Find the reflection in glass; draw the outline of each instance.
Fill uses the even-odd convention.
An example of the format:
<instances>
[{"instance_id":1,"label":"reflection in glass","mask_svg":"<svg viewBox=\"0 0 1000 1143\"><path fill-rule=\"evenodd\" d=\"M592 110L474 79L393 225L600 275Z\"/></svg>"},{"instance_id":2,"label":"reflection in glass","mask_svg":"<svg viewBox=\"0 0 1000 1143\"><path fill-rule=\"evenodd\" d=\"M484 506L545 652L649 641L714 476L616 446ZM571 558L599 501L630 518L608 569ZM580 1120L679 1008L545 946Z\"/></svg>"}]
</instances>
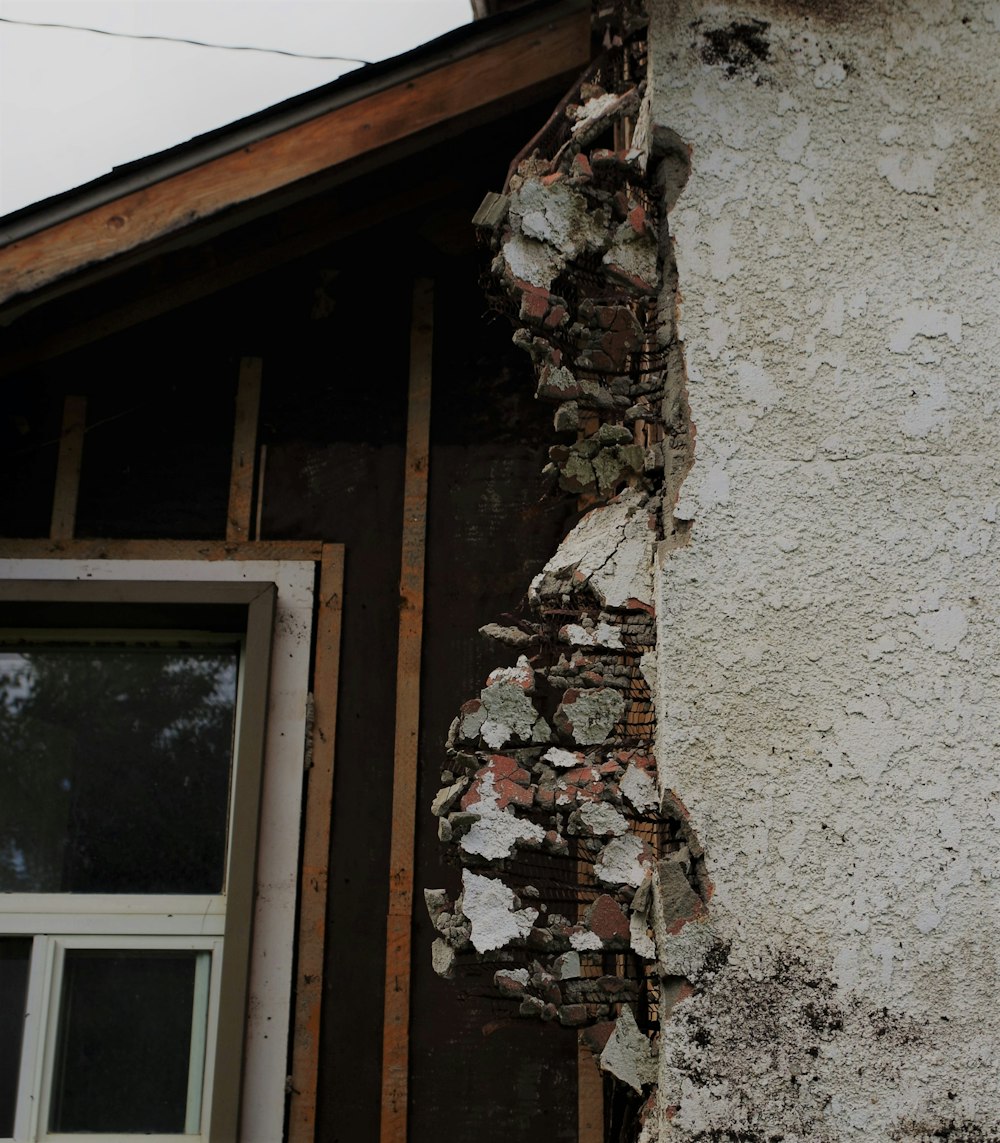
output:
<instances>
[{"instance_id":1,"label":"reflection in glass","mask_svg":"<svg viewBox=\"0 0 1000 1143\"><path fill-rule=\"evenodd\" d=\"M181 1133L199 1129L209 954L205 952L68 950L65 955L58 1041L48 1130L55 1132Z\"/></svg>"},{"instance_id":2,"label":"reflection in glass","mask_svg":"<svg viewBox=\"0 0 1000 1143\"><path fill-rule=\"evenodd\" d=\"M203 647L40 644L0 648L0 892L218 893L222 888L239 648L214 644Z\"/></svg>"},{"instance_id":3,"label":"reflection in glass","mask_svg":"<svg viewBox=\"0 0 1000 1143\"><path fill-rule=\"evenodd\" d=\"M21 1050L25 1017L29 967L32 943L31 938L0 938L0 1137L10 1137L13 1133Z\"/></svg>"}]
</instances>

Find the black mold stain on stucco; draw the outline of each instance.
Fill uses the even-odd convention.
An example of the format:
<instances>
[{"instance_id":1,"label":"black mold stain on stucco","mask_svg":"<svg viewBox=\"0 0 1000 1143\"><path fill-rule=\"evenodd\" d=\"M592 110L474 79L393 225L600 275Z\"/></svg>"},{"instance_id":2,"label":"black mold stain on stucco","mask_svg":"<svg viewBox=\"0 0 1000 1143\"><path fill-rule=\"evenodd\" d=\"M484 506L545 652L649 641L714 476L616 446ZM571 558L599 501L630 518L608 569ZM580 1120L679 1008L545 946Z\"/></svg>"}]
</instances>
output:
<instances>
[{"instance_id":1,"label":"black mold stain on stucco","mask_svg":"<svg viewBox=\"0 0 1000 1143\"><path fill-rule=\"evenodd\" d=\"M735 21L724 27L704 30L702 34L701 58L707 64L722 67L727 76L748 75L756 78L759 64L766 62L770 56L770 46L765 34L769 27L768 21L754 20Z\"/></svg>"},{"instance_id":2,"label":"black mold stain on stucco","mask_svg":"<svg viewBox=\"0 0 1000 1143\"><path fill-rule=\"evenodd\" d=\"M732 962L721 942L697 978L693 997L675 1009L671 1016L667 1061L673 1070L696 1087L727 1090L726 1108L713 1123L710 1119L693 1139L763 1143L777 1143L784 1136L830 1143L830 1084L836 1082L838 1052L830 1047L846 1036L861 1059L878 1058L888 1049L920 1055L924 1032L915 1018L883 1008L873 1010L861 997L842 993L824 966L813 961L804 949L775 949L771 958L753 969ZM948 1135L934 1134L939 1124L927 1128L920 1124L917 1133L893 1135L901 1143L1000 1143L997 1134L973 1134L965 1124ZM762 1091L757 1077L766 1073L777 1080Z\"/></svg>"},{"instance_id":3,"label":"black mold stain on stucco","mask_svg":"<svg viewBox=\"0 0 1000 1143\"><path fill-rule=\"evenodd\" d=\"M994 1125L986 1128L970 1120L960 1120L920 1121L908 1119L900 1122L898 1127L890 1133L892 1139L909 1143L991 1143L1000 1143L1000 1126Z\"/></svg>"}]
</instances>

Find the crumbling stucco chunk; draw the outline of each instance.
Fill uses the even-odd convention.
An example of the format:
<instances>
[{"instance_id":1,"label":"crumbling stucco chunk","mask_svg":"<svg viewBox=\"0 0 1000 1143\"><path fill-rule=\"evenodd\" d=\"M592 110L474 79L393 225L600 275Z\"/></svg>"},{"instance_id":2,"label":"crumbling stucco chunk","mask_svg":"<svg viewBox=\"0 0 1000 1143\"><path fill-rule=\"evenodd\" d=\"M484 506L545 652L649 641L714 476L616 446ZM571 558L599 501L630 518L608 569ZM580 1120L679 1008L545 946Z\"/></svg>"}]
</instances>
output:
<instances>
[{"instance_id":1,"label":"crumbling stucco chunk","mask_svg":"<svg viewBox=\"0 0 1000 1143\"><path fill-rule=\"evenodd\" d=\"M471 942L479 954L500 948L509 942L527 937L538 916L538 910L533 908L515 909L514 892L499 880L478 875L465 868L462 875L461 910L471 923Z\"/></svg>"},{"instance_id":2,"label":"crumbling stucco chunk","mask_svg":"<svg viewBox=\"0 0 1000 1143\"><path fill-rule=\"evenodd\" d=\"M657 507L643 491L629 488L608 503L588 512L564 539L556 553L532 583L528 597L536 602L547 597L557 597L587 587L604 606L623 608L641 606L653 608L653 561L656 536L654 515Z\"/></svg>"},{"instance_id":3,"label":"crumbling stucco chunk","mask_svg":"<svg viewBox=\"0 0 1000 1143\"><path fill-rule=\"evenodd\" d=\"M600 1057L601 1067L638 1092L646 1085L654 1083L657 1077L657 1058L654 1046L638 1027L631 1009L625 1005L616 1021L614 1030Z\"/></svg>"},{"instance_id":4,"label":"crumbling stucco chunk","mask_svg":"<svg viewBox=\"0 0 1000 1143\"><path fill-rule=\"evenodd\" d=\"M629 885L639 889L647 875L648 858L642 840L633 834L613 839L604 846L594 866L595 878L608 885Z\"/></svg>"},{"instance_id":5,"label":"crumbling stucco chunk","mask_svg":"<svg viewBox=\"0 0 1000 1143\"><path fill-rule=\"evenodd\" d=\"M449 978L453 975L454 965L456 957L455 951L450 944L440 938L436 938L432 944L432 968L435 973L444 978Z\"/></svg>"},{"instance_id":6,"label":"crumbling stucco chunk","mask_svg":"<svg viewBox=\"0 0 1000 1143\"><path fill-rule=\"evenodd\" d=\"M547 186L536 180L527 180L510 197L510 215L523 235L554 248L566 259L578 258L581 254L602 251L608 243L607 225L609 216L607 210L589 211L586 199L563 183L555 183Z\"/></svg>"},{"instance_id":7,"label":"crumbling stucco chunk","mask_svg":"<svg viewBox=\"0 0 1000 1143\"><path fill-rule=\"evenodd\" d=\"M621 781L620 787L622 793L639 813L658 808L659 803L659 797L655 782L650 774L633 763L630 763Z\"/></svg>"},{"instance_id":8,"label":"crumbling stucco chunk","mask_svg":"<svg viewBox=\"0 0 1000 1143\"><path fill-rule=\"evenodd\" d=\"M465 741L473 741L479 736L490 749L497 750L511 743L548 742L551 736L550 729L533 704L529 694L534 675L525 664L519 663L517 667L500 669L492 674L480 694L480 699L466 704L460 721L459 734Z\"/></svg>"},{"instance_id":9,"label":"crumbling stucco chunk","mask_svg":"<svg viewBox=\"0 0 1000 1143\"><path fill-rule=\"evenodd\" d=\"M536 823L517 815L511 809L498 807L498 797L492 773L487 772L479 782L479 800L472 805L478 818L459 841L460 848L467 853L491 860L498 860L511 856L518 844L540 844L545 836L545 829Z\"/></svg>"},{"instance_id":10,"label":"crumbling stucco chunk","mask_svg":"<svg viewBox=\"0 0 1000 1143\"><path fill-rule=\"evenodd\" d=\"M560 730L582 745L594 745L602 743L608 738L624 712L625 702L621 692L611 688L595 688L586 690L568 689L555 715L555 723Z\"/></svg>"},{"instance_id":11,"label":"crumbling stucco chunk","mask_svg":"<svg viewBox=\"0 0 1000 1143\"><path fill-rule=\"evenodd\" d=\"M586 802L580 807L579 814L581 821L590 833L598 837L625 835L628 831L628 824L624 816L612 806L603 802Z\"/></svg>"}]
</instances>

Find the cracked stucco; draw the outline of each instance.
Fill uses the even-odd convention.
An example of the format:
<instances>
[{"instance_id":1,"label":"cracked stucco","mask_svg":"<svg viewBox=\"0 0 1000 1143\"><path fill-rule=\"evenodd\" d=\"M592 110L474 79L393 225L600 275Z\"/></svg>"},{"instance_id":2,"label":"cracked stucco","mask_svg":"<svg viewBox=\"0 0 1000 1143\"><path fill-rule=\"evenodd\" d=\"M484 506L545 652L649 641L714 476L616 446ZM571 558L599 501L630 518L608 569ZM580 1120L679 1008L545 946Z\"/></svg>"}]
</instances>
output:
<instances>
[{"instance_id":1,"label":"cracked stucco","mask_svg":"<svg viewBox=\"0 0 1000 1143\"><path fill-rule=\"evenodd\" d=\"M712 927L729 948L728 961L699 976L699 995L679 1006L661 1044L660 1138L868 1140L999 1138L1000 837L1000 641L996 442L1000 229L996 4L981 2L719 6L691 0L655 0L651 25L653 120L689 145L691 174L669 217L683 302L678 311L698 446L675 515L692 522L689 545L663 551L658 573L660 781L681 795L712 864ZM705 59L703 35L749 17L766 22L767 58L727 69ZM805 1006L818 989L843 1016L814 1028ZM774 997L773 1019L762 1022L752 997ZM872 1033L874 1014L884 1013L892 1033ZM692 921L675 938L689 942L703 930ZM674 971L684 971L691 957L678 946ZM689 1015L709 1042L693 1041Z\"/></svg>"}]
</instances>

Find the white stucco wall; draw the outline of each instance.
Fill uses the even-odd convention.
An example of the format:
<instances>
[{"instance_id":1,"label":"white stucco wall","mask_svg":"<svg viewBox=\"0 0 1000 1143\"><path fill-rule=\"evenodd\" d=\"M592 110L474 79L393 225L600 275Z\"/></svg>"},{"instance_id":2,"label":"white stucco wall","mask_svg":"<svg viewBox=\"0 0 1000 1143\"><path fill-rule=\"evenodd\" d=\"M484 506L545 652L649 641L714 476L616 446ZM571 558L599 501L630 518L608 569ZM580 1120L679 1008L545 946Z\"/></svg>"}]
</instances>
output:
<instances>
[{"instance_id":1,"label":"white stucco wall","mask_svg":"<svg viewBox=\"0 0 1000 1143\"><path fill-rule=\"evenodd\" d=\"M690 0L655 0L651 27L653 118L690 145L691 175L670 216L680 287L679 315L696 437L695 466L683 485L675 515L693 522L687 547L660 554L660 773L689 809L715 887L710 912L730 959L677 1014L661 1038L661 1102L663 1138L997 1140L1000 1136L1000 543L996 534L1000 486L1000 4L987 0L857 4L713 4ZM725 39L708 35L750 18L762 21L768 58L725 60Z\"/></svg>"}]
</instances>

